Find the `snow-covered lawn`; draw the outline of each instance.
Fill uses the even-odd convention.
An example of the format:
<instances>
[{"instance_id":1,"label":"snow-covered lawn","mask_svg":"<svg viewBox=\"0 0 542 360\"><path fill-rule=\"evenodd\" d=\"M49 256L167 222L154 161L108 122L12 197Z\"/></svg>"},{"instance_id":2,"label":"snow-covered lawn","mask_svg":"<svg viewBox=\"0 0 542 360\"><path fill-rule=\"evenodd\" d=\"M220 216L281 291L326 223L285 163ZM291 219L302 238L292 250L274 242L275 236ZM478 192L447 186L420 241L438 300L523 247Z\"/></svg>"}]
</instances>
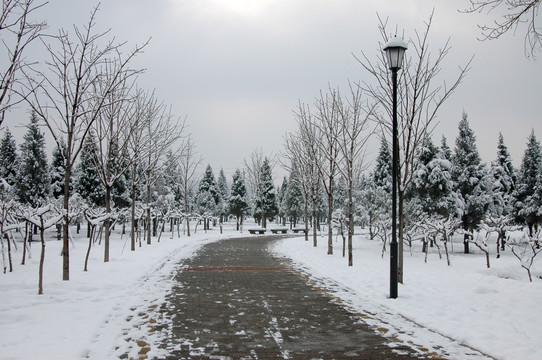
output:
<instances>
[{"instance_id":1,"label":"snow-covered lawn","mask_svg":"<svg viewBox=\"0 0 542 360\"><path fill-rule=\"evenodd\" d=\"M529 283L527 273L520 266L519 262L507 248L499 260L491 255L491 269L486 269L485 256L471 246L476 254L462 255L463 245L455 242L450 267L432 248L426 264L419 248L414 249L412 256L407 250L404 257L405 285L399 285L399 299L389 299L389 251L381 258L381 242L367 240L367 236L361 235L354 238L354 267L348 267L346 258L342 258L342 241L334 243L334 255L327 255L327 238L318 237L318 248L313 248L312 237L308 243L302 238L287 239L277 243L272 249L278 255L292 259L296 267L354 310L366 314L369 322L378 327L384 327L388 334L430 349L438 346L439 341L445 340L444 351L449 353L452 359L465 358L457 344L461 343L498 359L542 359L540 328L542 321L540 302L542 298L542 272L541 259L536 259L533 268L533 282ZM445 337L439 337L415 326L411 321Z\"/></svg>"},{"instance_id":2,"label":"snow-covered lawn","mask_svg":"<svg viewBox=\"0 0 542 360\"><path fill-rule=\"evenodd\" d=\"M70 251L70 281L62 281L61 241L56 241L54 231L47 232L46 255L44 274L44 295L38 296L38 268L41 246L39 242L32 243L31 257L24 266L20 265L22 256L22 243L18 243L18 251L14 252L14 272L0 275L0 356L1 360L16 359L111 359L128 352L137 354L155 336L145 324L154 323L148 317L164 298L172 283L167 279L178 262L188 257L203 244L237 234L231 231L222 236L216 230L206 234L201 230L189 238L185 236L170 238L170 233L163 234L159 242L153 237L153 244L137 247L135 252L131 252L128 236L114 233L112 237L109 263L103 263L103 245L98 245L93 248L90 256L88 272L82 272L88 241L84 236L86 229L82 229L81 234L76 236ZM131 341L126 341L122 331L130 327ZM157 350L152 348L148 358ZM141 329L132 329L139 324Z\"/></svg>"},{"instance_id":3,"label":"snow-covered lawn","mask_svg":"<svg viewBox=\"0 0 542 360\"><path fill-rule=\"evenodd\" d=\"M457 345L464 344L498 359L542 359L539 329L542 319L539 303L542 298L542 265L535 263L533 270L534 283L528 283L527 275L508 249L499 260L492 256L490 269L486 269L483 253L463 255L461 243L455 243L450 267L433 252L426 263L418 248L405 255L405 285L399 285L399 299L389 299L389 252L381 259L381 243L367 240L365 236L356 236L354 244L354 267L349 268L341 254L341 243L335 243L335 256L326 255L327 243L325 237L318 237L319 247L314 249L311 241L305 242L303 237L284 239L271 247L276 254L293 259L295 265L311 279L353 310L362 314L368 322L387 334L431 351L440 347L454 359L466 358L465 348ZM226 227L223 236L216 229L205 233L201 231L189 238L183 235L171 239L169 233L163 235L159 244L154 238L151 246L144 244L133 252L129 251L129 240L115 232L111 244L111 262L103 264L103 246L98 245L92 249L88 272L83 272L84 255L88 244L83 232L74 240L71 250L71 281L61 281L61 242L54 239L54 231L48 232L45 267L44 295L38 296L38 269L40 245L37 241L32 246L32 257L25 266L20 265L22 253L20 242L14 254L14 272L0 275L0 359L111 359L127 353L136 359L138 351L149 351L148 358L160 355L160 350L151 345L160 335L152 330L158 312L154 311L163 301L171 286L170 276L180 260L190 257L202 244L241 234Z\"/></svg>"}]
</instances>

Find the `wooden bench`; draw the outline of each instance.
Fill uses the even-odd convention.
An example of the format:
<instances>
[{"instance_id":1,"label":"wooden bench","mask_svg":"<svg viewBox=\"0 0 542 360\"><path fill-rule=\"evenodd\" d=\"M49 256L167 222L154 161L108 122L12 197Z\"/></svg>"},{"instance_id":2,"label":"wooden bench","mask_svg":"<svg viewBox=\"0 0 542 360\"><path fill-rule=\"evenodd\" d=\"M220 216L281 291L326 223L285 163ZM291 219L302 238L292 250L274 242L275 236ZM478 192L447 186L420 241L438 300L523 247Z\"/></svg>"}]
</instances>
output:
<instances>
[{"instance_id":1,"label":"wooden bench","mask_svg":"<svg viewBox=\"0 0 542 360\"><path fill-rule=\"evenodd\" d=\"M287 233L287 228L273 228L275 229L271 229L271 232L274 234L284 233L283 234Z\"/></svg>"},{"instance_id":2,"label":"wooden bench","mask_svg":"<svg viewBox=\"0 0 542 360\"><path fill-rule=\"evenodd\" d=\"M295 233L296 233L303 232L301 233L306 233L306 229L304 228L295 228L291 230Z\"/></svg>"},{"instance_id":3,"label":"wooden bench","mask_svg":"<svg viewBox=\"0 0 542 360\"><path fill-rule=\"evenodd\" d=\"M264 234L266 230L266 229L261 228L263 229L248 229L249 233L252 234Z\"/></svg>"}]
</instances>

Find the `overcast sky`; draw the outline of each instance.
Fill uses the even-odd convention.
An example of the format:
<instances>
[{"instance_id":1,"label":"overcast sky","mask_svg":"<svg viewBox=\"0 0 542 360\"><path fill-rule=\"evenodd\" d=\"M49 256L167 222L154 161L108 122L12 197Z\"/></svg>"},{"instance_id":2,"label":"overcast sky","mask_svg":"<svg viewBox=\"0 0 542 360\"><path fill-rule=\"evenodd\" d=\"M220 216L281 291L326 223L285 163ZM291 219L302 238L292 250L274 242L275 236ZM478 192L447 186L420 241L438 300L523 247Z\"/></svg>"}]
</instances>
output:
<instances>
[{"instance_id":1,"label":"overcast sky","mask_svg":"<svg viewBox=\"0 0 542 360\"><path fill-rule=\"evenodd\" d=\"M298 101L312 103L320 90L332 86L345 87L348 81L370 80L352 54L363 52L376 59L379 38L377 12L408 37L414 35L414 29L421 30L434 6L435 14L430 39L431 46L437 50L450 36L452 49L443 66L442 80L452 81L458 70L474 54L472 69L458 90L441 110L433 137L438 144L443 133L453 149L457 132L457 126L463 111L468 112L470 124L476 134L478 148L484 161L489 162L495 159L498 132L502 132L516 167L520 164L528 134L534 129L538 139L542 139L540 124L542 109L540 85L542 81L542 59L537 62L525 59L523 48L524 29L520 28L515 35L509 34L497 41L481 42L476 39L480 34L476 24L491 21L486 14L461 14L457 10L468 6L468 0L386 0L153 0L106 0L101 4L97 22L99 29L111 28L111 34L132 46L153 38L144 53L138 57L137 64L148 69L138 82L141 88L156 89L159 97L172 106L174 112L187 120L198 150L204 156L204 164L211 163L216 175L222 166L231 181L231 174L256 147L268 154L276 154L281 150L285 133L297 129L292 113ZM72 32L72 24L84 25L96 2L87 0L49 0L49 4L40 12L49 24L48 32L56 32L61 26ZM27 115L14 114L3 125L27 120Z\"/></svg>"}]
</instances>

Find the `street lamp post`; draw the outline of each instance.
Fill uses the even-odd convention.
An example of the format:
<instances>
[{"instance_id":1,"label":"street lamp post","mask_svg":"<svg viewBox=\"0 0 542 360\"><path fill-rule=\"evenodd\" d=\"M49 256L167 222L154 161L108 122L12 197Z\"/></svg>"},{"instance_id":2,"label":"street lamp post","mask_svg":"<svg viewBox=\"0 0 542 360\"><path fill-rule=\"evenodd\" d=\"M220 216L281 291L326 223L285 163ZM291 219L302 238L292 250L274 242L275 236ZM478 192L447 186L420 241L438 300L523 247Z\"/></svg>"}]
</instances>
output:
<instances>
[{"instance_id":1,"label":"street lamp post","mask_svg":"<svg viewBox=\"0 0 542 360\"><path fill-rule=\"evenodd\" d=\"M390 298L398 298L398 253L397 230L397 183L398 171L399 151L398 140L397 117L397 72L401 69L405 51L407 50L407 45L401 38L394 37L382 48L386 52L389 68L392 72L393 93L392 126L393 137L392 142L392 198L392 238L390 246Z\"/></svg>"}]
</instances>

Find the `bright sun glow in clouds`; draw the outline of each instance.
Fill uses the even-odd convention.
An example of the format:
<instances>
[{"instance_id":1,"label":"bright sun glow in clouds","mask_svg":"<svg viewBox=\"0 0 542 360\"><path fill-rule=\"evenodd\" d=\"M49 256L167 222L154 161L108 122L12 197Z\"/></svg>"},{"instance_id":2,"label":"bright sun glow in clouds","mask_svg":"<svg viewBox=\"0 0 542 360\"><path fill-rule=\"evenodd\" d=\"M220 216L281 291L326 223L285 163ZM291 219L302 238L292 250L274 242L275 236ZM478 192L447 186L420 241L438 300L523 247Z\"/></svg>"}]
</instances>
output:
<instances>
[{"instance_id":1,"label":"bright sun glow in clouds","mask_svg":"<svg viewBox=\"0 0 542 360\"><path fill-rule=\"evenodd\" d=\"M265 9L269 5L277 0L211 0L210 2L218 7L225 9L225 10L245 16L251 16L255 17L261 14Z\"/></svg>"}]
</instances>

